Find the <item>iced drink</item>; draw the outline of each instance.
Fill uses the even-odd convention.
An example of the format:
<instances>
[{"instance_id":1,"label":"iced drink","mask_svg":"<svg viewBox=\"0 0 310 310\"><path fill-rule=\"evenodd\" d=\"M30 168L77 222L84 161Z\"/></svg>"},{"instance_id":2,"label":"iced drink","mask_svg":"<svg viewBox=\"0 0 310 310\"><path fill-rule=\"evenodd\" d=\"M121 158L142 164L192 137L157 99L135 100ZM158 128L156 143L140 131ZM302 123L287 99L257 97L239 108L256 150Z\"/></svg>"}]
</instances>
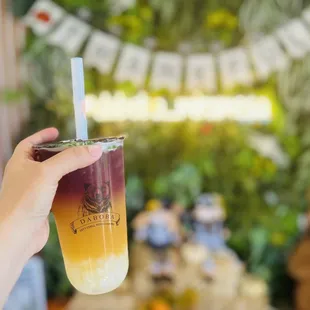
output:
<instances>
[{"instance_id":1,"label":"iced drink","mask_svg":"<svg viewBox=\"0 0 310 310\"><path fill-rule=\"evenodd\" d=\"M66 141L55 144L40 145L35 147L35 160L43 161L68 148L77 145L94 144L94 143L102 145L104 155L95 163L88 167L69 174L61 179L53 205L52 210L54 214L67 274L70 281L75 288L83 293L92 295L106 293L115 289L122 283L126 276L128 269L128 253L126 217L124 169L123 137L83 141Z\"/></svg>"}]
</instances>

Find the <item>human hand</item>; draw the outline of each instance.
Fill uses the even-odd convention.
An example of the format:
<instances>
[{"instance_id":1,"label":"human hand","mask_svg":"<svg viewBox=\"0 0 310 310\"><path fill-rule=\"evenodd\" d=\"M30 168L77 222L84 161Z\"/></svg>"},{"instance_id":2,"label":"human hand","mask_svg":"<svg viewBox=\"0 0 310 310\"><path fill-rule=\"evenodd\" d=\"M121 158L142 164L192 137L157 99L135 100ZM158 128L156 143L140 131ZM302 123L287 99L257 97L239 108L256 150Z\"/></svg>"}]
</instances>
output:
<instances>
[{"instance_id":1,"label":"human hand","mask_svg":"<svg viewBox=\"0 0 310 310\"><path fill-rule=\"evenodd\" d=\"M25 256L30 257L41 250L48 240L49 231L48 216L50 212L52 203L57 189L59 180L65 175L78 169L86 167L92 164L100 158L102 151L100 146L73 147L64 151L42 163L34 161L33 156L33 146L39 144L52 141L56 139L58 135L58 131L53 128L49 128L37 133L21 142L17 147L5 170L4 178L0 195L0 238L1 234L6 233L10 240L15 240ZM10 245L13 247L18 245Z\"/></svg>"}]
</instances>

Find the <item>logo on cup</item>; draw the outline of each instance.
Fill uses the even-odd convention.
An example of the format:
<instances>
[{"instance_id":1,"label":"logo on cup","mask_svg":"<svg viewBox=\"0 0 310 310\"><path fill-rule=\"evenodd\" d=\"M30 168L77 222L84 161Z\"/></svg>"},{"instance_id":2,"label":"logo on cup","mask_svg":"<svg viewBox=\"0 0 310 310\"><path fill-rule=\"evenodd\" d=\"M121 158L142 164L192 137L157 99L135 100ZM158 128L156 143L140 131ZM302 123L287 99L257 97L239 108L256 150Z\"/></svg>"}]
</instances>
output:
<instances>
[{"instance_id":1,"label":"logo on cup","mask_svg":"<svg viewBox=\"0 0 310 310\"><path fill-rule=\"evenodd\" d=\"M98 186L91 184L84 184L84 188L85 190L83 199L80 207L78 211L78 219L70 224L74 234L77 234L78 230L80 232L97 226L108 225L114 225L118 226L120 221L120 215L116 213L111 212L112 208L110 197L111 197L110 182L107 182L102 185Z\"/></svg>"},{"instance_id":2,"label":"logo on cup","mask_svg":"<svg viewBox=\"0 0 310 310\"><path fill-rule=\"evenodd\" d=\"M107 212L111 209L112 209L112 207L110 199L110 184L111 183L107 182L101 186L97 186L90 184L85 184L84 187L85 191L84 198L82 204L82 214L83 216L100 213Z\"/></svg>"}]
</instances>

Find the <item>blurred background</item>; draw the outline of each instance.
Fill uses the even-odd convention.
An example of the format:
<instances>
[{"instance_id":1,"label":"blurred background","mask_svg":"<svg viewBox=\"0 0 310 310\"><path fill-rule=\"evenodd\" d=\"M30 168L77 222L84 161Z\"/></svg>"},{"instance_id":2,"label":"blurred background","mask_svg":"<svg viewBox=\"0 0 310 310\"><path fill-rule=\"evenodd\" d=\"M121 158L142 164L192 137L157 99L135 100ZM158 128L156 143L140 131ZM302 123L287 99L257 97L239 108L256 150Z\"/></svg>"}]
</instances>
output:
<instances>
[{"instance_id":1,"label":"blurred background","mask_svg":"<svg viewBox=\"0 0 310 310\"><path fill-rule=\"evenodd\" d=\"M75 291L66 277L55 224L52 215L50 240L42 253L30 260L7 302L6 310L30 309L165 310L310 309L310 241L308 211L310 200L310 89L307 84L310 80L310 0L305 0L82 0L0 0L0 175L17 142L31 133L48 126L57 126L63 139L75 138L70 65L70 58L77 55L84 58L87 99L86 104L90 137L96 137L126 134L125 152L128 224L129 230L130 269L127 279L119 289L106 295L93 297L83 295ZM164 212L179 225L172 229L165 217L155 217Z\"/></svg>"}]
</instances>

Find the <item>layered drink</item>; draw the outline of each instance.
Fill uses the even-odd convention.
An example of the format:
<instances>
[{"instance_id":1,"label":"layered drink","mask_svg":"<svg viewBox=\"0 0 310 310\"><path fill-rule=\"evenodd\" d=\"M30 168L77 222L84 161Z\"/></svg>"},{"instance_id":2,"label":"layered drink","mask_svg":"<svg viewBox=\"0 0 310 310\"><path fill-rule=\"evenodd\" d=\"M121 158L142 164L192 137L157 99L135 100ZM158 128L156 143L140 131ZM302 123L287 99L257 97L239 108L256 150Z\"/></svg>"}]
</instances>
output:
<instances>
[{"instance_id":1,"label":"layered drink","mask_svg":"<svg viewBox=\"0 0 310 310\"><path fill-rule=\"evenodd\" d=\"M70 147L80 145L101 144L103 151L103 155L97 162L88 167L69 174L62 178L59 184L52 209L55 218L63 256L66 270L69 280L76 289L83 293L91 295L106 293L115 289L122 283L126 276L128 269L128 252L127 235L124 168L123 137L80 141L65 141L58 143L35 146L35 160L43 161Z\"/></svg>"}]
</instances>

